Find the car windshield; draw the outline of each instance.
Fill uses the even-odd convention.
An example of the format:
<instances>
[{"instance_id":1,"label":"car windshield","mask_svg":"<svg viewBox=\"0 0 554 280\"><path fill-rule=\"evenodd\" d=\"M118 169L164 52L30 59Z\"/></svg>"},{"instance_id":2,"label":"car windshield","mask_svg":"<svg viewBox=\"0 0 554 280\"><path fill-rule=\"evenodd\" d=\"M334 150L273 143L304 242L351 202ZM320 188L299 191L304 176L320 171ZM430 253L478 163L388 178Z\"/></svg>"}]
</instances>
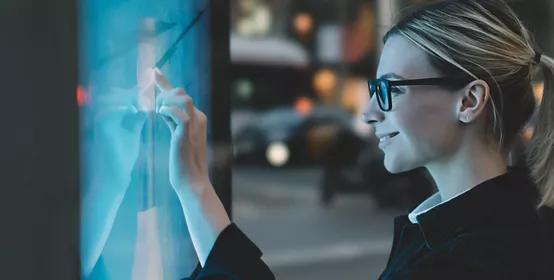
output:
<instances>
[{"instance_id":1,"label":"car windshield","mask_svg":"<svg viewBox=\"0 0 554 280\"><path fill-rule=\"evenodd\" d=\"M274 109L267 111L261 115L259 120L258 125L263 128L286 127L293 126L297 124L302 120L303 116L301 115L292 108L287 107L285 108L280 108Z\"/></svg>"},{"instance_id":2,"label":"car windshield","mask_svg":"<svg viewBox=\"0 0 554 280\"><path fill-rule=\"evenodd\" d=\"M338 124L343 125L349 127L352 123L353 117L354 117L352 113L348 111L336 108L330 107L315 107L310 113L307 117L306 123L309 125L320 124Z\"/></svg>"}]
</instances>

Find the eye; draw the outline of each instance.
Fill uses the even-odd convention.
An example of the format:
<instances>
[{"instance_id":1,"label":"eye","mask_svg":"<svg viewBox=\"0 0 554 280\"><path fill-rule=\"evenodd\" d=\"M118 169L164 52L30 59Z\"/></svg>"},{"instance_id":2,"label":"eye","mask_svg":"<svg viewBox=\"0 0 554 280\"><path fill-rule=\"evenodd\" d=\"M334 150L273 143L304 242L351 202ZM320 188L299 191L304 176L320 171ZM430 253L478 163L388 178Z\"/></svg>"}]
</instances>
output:
<instances>
[{"instance_id":1,"label":"eye","mask_svg":"<svg viewBox=\"0 0 554 280\"><path fill-rule=\"evenodd\" d=\"M398 87L393 87L395 86L391 87L390 86L390 90L392 94L398 94L402 93L402 90Z\"/></svg>"}]
</instances>

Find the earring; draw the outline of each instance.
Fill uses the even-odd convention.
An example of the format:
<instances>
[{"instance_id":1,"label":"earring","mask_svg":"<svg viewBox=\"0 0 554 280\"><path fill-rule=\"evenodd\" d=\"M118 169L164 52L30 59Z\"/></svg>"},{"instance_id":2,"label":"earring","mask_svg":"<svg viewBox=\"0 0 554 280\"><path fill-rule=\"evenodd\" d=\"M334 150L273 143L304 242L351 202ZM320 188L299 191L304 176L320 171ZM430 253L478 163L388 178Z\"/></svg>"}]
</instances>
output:
<instances>
[{"instance_id":1,"label":"earring","mask_svg":"<svg viewBox=\"0 0 554 280\"><path fill-rule=\"evenodd\" d=\"M465 116L465 120L468 121L469 121L470 117L469 116Z\"/></svg>"}]
</instances>

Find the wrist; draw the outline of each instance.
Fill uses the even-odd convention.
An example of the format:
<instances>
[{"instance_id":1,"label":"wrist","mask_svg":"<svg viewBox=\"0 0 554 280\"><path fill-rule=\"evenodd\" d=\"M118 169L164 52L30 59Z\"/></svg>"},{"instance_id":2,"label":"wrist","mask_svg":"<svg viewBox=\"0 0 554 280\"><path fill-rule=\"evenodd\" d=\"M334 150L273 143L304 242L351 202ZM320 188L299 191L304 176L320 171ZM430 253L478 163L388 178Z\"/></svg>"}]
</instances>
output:
<instances>
[{"instance_id":1,"label":"wrist","mask_svg":"<svg viewBox=\"0 0 554 280\"><path fill-rule=\"evenodd\" d=\"M213 187L208 179L203 180L183 182L174 187L179 198L188 198L192 197L199 198L203 197L208 191L213 190Z\"/></svg>"}]
</instances>

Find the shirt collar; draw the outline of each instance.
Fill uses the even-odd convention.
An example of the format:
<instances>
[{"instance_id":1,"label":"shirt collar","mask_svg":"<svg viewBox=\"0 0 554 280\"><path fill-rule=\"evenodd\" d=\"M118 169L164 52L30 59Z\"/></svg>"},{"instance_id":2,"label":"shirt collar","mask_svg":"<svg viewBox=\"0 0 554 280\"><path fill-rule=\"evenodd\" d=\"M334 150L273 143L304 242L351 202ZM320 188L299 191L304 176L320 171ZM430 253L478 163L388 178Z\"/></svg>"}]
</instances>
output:
<instances>
[{"instance_id":1,"label":"shirt collar","mask_svg":"<svg viewBox=\"0 0 554 280\"><path fill-rule=\"evenodd\" d=\"M462 229L476 221L487 217L494 216L511 215L508 213L516 213L523 209L534 209L537 202L538 193L526 169L518 168L510 168L509 172L486 181L468 190L445 202L441 202L440 194L436 193L423 202L408 215L408 219L413 223L417 223L424 236L428 247L433 247L451 238Z\"/></svg>"},{"instance_id":2,"label":"shirt collar","mask_svg":"<svg viewBox=\"0 0 554 280\"><path fill-rule=\"evenodd\" d=\"M420 215L427 212L433 208L441 204L446 203L451 200L465 193L471 189L468 189L456 195L445 201L442 201L442 199L439 192L436 193L424 201L411 212L409 213L408 217L411 223L416 224L418 223L417 218Z\"/></svg>"},{"instance_id":3,"label":"shirt collar","mask_svg":"<svg viewBox=\"0 0 554 280\"><path fill-rule=\"evenodd\" d=\"M428 198L420 204L412 211L408 214L408 217L411 223L416 224L418 223L417 218L417 216L424 213L442 203L440 194L439 191Z\"/></svg>"}]
</instances>

